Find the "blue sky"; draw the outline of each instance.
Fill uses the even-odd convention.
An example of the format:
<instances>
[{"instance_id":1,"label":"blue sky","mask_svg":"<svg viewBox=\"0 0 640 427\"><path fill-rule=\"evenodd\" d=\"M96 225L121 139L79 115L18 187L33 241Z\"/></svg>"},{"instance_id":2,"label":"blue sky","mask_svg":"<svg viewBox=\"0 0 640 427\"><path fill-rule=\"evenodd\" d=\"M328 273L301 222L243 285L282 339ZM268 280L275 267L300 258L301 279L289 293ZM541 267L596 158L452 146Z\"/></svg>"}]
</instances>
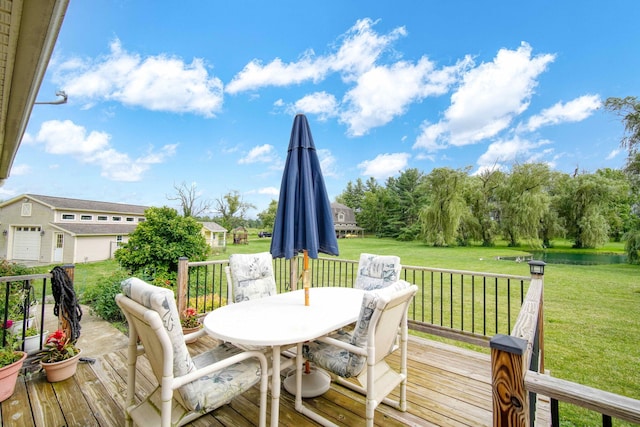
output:
<instances>
[{"instance_id":1,"label":"blue sky","mask_svg":"<svg viewBox=\"0 0 640 427\"><path fill-rule=\"evenodd\" d=\"M294 114L306 113L321 161L330 200L342 192L349 181L374 177L381 183L411 167L427 173L436 167L472 168L472 173L532 161L546 162L553 168L566 173L623 167L626 153L618 145L624 129L618 117L600 108L606 97L639 96L640 34L637 25L640 1L514 1L332 1L313 2L113 1L71 1L37 101L53 101L57 90L65 90L70 100L62 106L36 105L8 180L0 190L0 199L28 193L147 205L179 207L166 197L175 194L174 185L195 185L202 199L216 200L233 190L258 208L249 212L251 218L277 198Z\"/></svg>"}]
</instances>

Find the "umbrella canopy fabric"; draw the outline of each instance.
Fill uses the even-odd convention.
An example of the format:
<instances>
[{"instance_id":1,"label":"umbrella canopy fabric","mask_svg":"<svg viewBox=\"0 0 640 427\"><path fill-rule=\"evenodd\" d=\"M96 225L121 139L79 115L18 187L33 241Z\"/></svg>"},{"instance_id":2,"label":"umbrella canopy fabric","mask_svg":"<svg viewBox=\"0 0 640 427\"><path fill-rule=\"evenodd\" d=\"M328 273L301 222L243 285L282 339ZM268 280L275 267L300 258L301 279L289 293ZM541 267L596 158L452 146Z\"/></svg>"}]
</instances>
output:
<instances>
[{"instance_id":1,"label":"umbrella canopy fabric","mask_svg":"<svg viewBox=\"0 0 640 427\"><path fill-rule=\"evenodd\" d=\"M339 255L337 239L335 233L332 212L315 146L307 119L304 115L298 114L294 119L285 167L281 184L280 193L270 249L273 258L283 257L289 259L306 250L311 258L317 258L319 253Z\"/></svg>"}]
</instances>

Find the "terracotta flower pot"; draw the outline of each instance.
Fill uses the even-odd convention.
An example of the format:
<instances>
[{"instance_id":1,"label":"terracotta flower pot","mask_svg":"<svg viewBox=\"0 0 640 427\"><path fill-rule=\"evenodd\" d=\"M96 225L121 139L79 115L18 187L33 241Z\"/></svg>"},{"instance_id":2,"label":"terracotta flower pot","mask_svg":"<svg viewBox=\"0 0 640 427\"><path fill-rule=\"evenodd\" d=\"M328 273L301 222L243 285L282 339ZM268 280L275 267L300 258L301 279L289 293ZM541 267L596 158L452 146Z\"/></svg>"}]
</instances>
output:
<instances>
[{"instance_id":1,"label":"terracotta flower pot","mask_svg":"<svg viewBox=\"0 0 640 427\"><path fill-rule=\"evenodd\" d=\"M74 375L75 375L80 356L81 356L82 350L80 350L76 355L69 359L57 362L47 363L41 361L40 363L46 374L47 381L54 382L62 381L69 378Z\"/></svg>"},{"instance_id":2,"label":"terracotta flower pot","mask_svg":"<svg viewBox=\"0 0 640 427\"><path fill-rule=\"evenodd\" d=\"M195 332L199 331L201 328L201 326L197 326L197 327L188 328L182 327L183 335L186 335ZM197 339L196 337L195 339L191 339L184 341L187 343L191 343L196 341Z\"/></svg>"},{"instance_id":3,"label":"terracotta flower pot","mask_svg":"<svg viewBox=\"0 0 640 427\"><path fill-rule=\"evenodd\" d=\"M21 359L5 367L0 369L0 402L4 401L12 395L15 389L17 378L19 373L27 354L23 352L23 355Z\"/></svg>"}]
</instances>

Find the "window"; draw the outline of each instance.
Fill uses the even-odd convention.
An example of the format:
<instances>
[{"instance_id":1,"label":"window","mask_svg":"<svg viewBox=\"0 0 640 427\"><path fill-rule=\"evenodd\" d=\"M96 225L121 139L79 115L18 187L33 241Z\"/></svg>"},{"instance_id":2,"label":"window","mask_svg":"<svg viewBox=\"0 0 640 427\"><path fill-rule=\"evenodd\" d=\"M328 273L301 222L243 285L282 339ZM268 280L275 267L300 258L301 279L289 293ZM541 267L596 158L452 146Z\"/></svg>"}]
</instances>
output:
<instances>
[{"instance_id":1,"label":"window","mask_svg":"<svg viewBox=\"0 0 640 427\"><path fill-rule=\"evenodd\" d=\"M62 220L75 220L75 214L62 214Z\"/></svg>"},{"instance_id":2,"label":"window","mask_svg":"<svg viewBox=\"0 0 640 427\"><path fill-rule=\"evenodd\" d=\"M107 221L108 219L108 217L106 216L98 216L97 219L99 221Z\"/></svg>"},{"instance_id":3,"label":"window","mask_svg":"<svg viewBox=\"0 0 640 427\"><path fill-rule=\"evenodd\" d=\"M121 221L121 217L119 216L113 216L112 219L112 221Z\"/></svg>"},{"instance_id":4,"label":"window","mask_svg":"<svg viewBox=\"0 0 640 427\"><path fill-rule=\"evenodd\" d=\"M32 207L32 203L23 203L21 209L21 216L31 217Z\"/></svg>"},{"instance_id":5,"label":"window","mask_svg":"<svg viewBox=\"0 0 640 427\"><path fill-rule=\"evenodd\" d=\"M144 222L145 220L145 218L138 218L138 222Z\"/></svg>"},{"instance_id":6,"label":"window","mask_svg":"<svg viewBox=\"0 0 640 427\"><path fill-rule=\"evenodd\" d=\"M79 218L83 221L91 221L93 219L92 215L81 215L81 218Z\"/></svg>"},{"instance_id":7,"label":"window","mask_svg":"<svg viewBox=\"0 0 640 427\"><path fill-rule=\"evenodd\" d=\"M121 247L123 242L123 236L121 235L117 235L119 236L116 236L117 247Z\"/></svg>"},{"instance_id":8,"label":"window","mask_svg":"<svg viewBox=\"0 0 640 427\"><path fill-rule=\"evenodd\" d=\"M134 218L132 217L127 217L126 220L128 222L133 222L134 220Z\"/></svg>"}]
</instances>

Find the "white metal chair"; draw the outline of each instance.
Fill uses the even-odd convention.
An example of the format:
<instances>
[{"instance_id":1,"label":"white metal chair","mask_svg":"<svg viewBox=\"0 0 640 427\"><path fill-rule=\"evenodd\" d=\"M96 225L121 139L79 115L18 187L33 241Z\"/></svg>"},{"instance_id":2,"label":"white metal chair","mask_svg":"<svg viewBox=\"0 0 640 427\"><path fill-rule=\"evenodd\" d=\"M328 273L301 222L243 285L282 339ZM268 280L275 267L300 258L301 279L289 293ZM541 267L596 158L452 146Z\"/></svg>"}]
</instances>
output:
<instances>
[{"instance_id":1,"label":"white metal chair","mask_svg":"<svg viewBox=\"0 0 640 427\"><path fill-rule=\"evenodd\" d=\"M298 357L296 362L298 370L302 369L303 357L333 374L336 382L346 386L366 396L366 418L367 426L373 426L374 411L381 402L406 412L407 352L407 341L408 337L407 314L409 305L418 288L405 281L401 280L383 289L364 293L359 319L352 334L342 331L302 345L302 357ZM400 371L395 371L383 359L397 348L395 344L399 327L401 331L400 347ZM324 425L331 425L326 419L307 409L302 404L301 400L297 395L295 408ZM387 397L399 384L400 396L398 400L393 400ZM356 378L356 382L346 378Z\"/></svg>"},{"instance_id":2,"label":"white metal chair","mask_svg":"<svg viewBox=\"0 0 640 427\"><path fill-rule=\"evenodd\" d=\"M391 256L362 253L359 260L357 274L354 286L355 288L369 291L386 287L396 282L400 279L401 265L399 256Z\"/></svg>"},{"instance_id":3,"label":"white metal chair","mask_svg":"<svg viewBox=\"0 0 640 427\"><path fill-rule=\"evenodd\" d=\"M228 291L228 303L235 302L240 302L256 298L260 298L271 295L275 295L277 291L273 266L273 260L272 255L268 252L248 254L232 254L229 258L229 266L225 267Z\"/></svg>"},{"instance_id":4,"label":"white metal chair","mask_svg":"<svg viewBox=\"0 0 640 427\"><path fill-rule=\"evenodd\" d=\"M260 402L259 425L266 426L266 412L268 377L267 359L263 353L254 351L244 351L229 344L222 344L192 359L184 340L173 292L168 289L153 286L135 277L122 281L122 293L116 296L116 302L123 312L129 324L128 369L126 413L127 426L133 423L139 426L181 426L227 403L260 382ZM140 403L136 404L136 367L137 359L146 354L159 386ZM204 330L196 334L207 334Z\"/></svg>"}]
</instances>

